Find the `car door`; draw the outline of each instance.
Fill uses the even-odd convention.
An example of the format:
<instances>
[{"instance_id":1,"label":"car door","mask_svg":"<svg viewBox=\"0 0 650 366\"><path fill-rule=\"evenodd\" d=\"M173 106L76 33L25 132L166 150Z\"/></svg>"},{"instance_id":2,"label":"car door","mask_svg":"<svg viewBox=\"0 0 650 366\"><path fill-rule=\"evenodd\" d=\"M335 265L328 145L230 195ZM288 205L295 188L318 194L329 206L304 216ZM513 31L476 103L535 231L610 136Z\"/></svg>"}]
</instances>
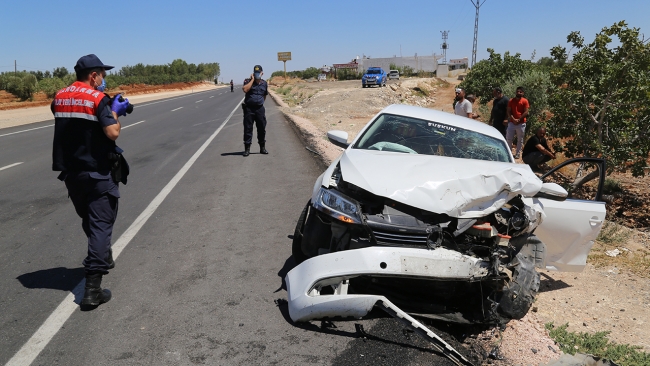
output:
<instances>
[{"instance_id":1,"label":"car door","mask_svg":"<svg viewBox=\"0 0 650 366\"><path fill-rule=\"evenodd\" d=\"M534 197L533 201L541 205L547 217L534 233L546 244L546 268L555 271L578 272L582 271L586 264L587 257L601 229L605 219L606 211L605 203L602 199L602 190L605 177L606 167L604 159L590 158L577 158L563 162L545 174L540 178L545 182L557 183L564 187L570 193L565 201L559 201L546 198ZM582 187L574 189L572 185L576 177L583 177L587 175L597 176L594 180L587 182Z\"/></svg>"}]
</instances>

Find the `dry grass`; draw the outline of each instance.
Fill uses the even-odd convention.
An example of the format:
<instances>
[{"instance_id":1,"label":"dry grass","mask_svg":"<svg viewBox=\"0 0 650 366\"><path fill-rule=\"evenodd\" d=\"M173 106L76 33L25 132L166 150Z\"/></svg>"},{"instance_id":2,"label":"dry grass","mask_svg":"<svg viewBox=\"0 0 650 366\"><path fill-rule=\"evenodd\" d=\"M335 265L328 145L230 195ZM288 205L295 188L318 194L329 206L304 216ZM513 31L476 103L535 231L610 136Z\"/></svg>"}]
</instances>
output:
<instances>
[{"instance_id":1,"label":"dry grass","mask_svg":"<svg viewBox=\"0 0 650 366\"><path fill-rule=\"evenodd\" d=\"M614 266L620 269L626 270L641 277L650 278L650 249L638 244L640 235L646 235L614 222L606 221L588 257L588 262L599 268ZM621 253L614 257L608 256L605 251L610 251L618 249Z\"/></svg>"}]
</instances>

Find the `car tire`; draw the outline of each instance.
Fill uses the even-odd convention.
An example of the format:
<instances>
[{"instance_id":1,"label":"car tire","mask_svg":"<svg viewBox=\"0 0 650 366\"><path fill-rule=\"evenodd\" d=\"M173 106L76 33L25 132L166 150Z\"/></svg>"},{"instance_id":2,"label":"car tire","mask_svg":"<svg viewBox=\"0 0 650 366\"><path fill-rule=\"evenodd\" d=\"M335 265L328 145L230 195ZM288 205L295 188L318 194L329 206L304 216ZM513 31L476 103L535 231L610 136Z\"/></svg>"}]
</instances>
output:
<instances>
[{"instance_id":1,"label":"car tire","mask_svg":"<svg viewBox=\"0 0 650 366\"><path fill-rule=\"evenodd\" d=\"M294 232L292 243L292 255L297 265L308 259L302 250L303 231L305 224L309 211L311 201L308 202L302 211L296 225Z\"/></svg>"}]
</instances>

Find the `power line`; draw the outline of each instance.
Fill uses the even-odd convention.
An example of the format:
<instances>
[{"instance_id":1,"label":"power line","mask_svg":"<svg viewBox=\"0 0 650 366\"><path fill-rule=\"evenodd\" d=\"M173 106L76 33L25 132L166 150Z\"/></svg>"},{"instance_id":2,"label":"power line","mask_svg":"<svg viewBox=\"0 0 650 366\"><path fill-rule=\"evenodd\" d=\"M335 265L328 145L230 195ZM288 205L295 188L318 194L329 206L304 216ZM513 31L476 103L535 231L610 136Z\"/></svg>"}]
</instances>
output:
<instances>
[{"instance_id":1,"label":"power line","mask_svg":"<svg viewBox=\"0 0 650 366\"><path fill-rule=\"evenodd\" d=\"M470 0L476 9L475 23L474 34L473 45L472 54L472 58L471 67L473 67L476 62L477 46L478 33L479 15L479 11L480 7L484 4L486 0L483 0L481 3L480 0Z\"/></svg>"}]
</instances>

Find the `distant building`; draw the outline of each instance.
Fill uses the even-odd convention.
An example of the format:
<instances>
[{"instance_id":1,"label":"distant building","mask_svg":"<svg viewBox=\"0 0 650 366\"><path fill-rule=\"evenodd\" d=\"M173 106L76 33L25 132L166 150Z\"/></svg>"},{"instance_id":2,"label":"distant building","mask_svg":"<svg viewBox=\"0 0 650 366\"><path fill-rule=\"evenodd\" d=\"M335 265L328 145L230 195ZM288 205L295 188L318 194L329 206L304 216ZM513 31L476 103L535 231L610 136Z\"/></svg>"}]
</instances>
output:
<instances>
[{"instance_id":1,"label":"distant building","mask_svg":"<svg viewBox=\"0 0 650 366\"><path fill-rule=\"evenodd\" d=\"M372 58L365 55L357 60L358 64L358 71L361 73L370 67L380 67L387 71L390 70L390 66L391 64L399 68L409 67L416 73L423 71L424 72L436 72L438 65L438 60L442 58L442 55L419 56L416 54L413 56L397 57L397 56L386 58Z\"/></svg>"},{"instance_id":2,"label":"distant building","mask_svg":"<svg viewBox=\"0 0 650 366\"><path fill-rule=\"evenodd\" d=\"M469 64L468 58L466 57L465 57L461 59L451 59L449 62L450 70L466 69Z\"/></svg>"}]
</instances>

